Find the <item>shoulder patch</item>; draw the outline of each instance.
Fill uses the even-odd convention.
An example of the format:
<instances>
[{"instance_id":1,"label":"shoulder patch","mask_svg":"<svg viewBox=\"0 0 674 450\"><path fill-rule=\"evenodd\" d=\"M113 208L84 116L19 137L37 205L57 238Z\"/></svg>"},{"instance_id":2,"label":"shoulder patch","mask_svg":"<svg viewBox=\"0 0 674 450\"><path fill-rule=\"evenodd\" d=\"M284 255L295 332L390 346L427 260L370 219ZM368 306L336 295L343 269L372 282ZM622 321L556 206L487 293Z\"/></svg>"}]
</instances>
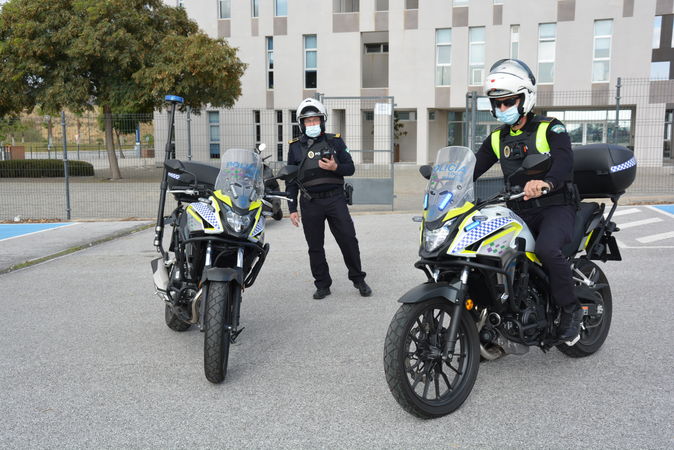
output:
<instances>
[{"instance_id":1,"label":"shoulder patch","mask_svg":"<svg viewBox=\"0 0 674 450\"><path fill-rule=\"evenodd\" d=\"M566 132L566 128L561 124L557 124L552 127L551 126L551 131L558 134L564 133Z\"/></svg>"},{"instance_id":2,"label":"shoulder patch","mask_svg":"<svg viewBox=\"0 0 674 450\"><path fill-rule=\"evenodd\" d=\"M287 142L290 144L291 144L298 141L299 139L299 137L298 137L291 139Z\"/></svg>"},{"instance_id":3,"label":"shoulder patch","mask_svg":"<svg viewBox=\"0 0 674 450\"><path fill-rule=\"evenodd\" d=\"M335 136L336 138L340 138L341 136L341 134L340 133L336 133Z\"/></svg>"}]
</instances>

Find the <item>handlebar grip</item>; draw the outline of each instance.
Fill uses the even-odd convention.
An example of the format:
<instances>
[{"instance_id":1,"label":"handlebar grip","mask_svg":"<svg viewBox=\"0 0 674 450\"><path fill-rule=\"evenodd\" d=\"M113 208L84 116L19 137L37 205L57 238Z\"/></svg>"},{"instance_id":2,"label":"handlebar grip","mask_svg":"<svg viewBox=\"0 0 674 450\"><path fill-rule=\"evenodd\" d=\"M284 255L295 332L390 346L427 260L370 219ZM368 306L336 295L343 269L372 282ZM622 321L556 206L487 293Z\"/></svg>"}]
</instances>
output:
<instances>
[{"instance_id":1,"label":"handlebar grip","mask_svg":"<svg viewBox=\"0 0 674 450\"><path fill-rule=\"evenodd\" d=\"M547 195L550 191L549 189L544 187L544 188L541 189L541 195Z\"/></svg>"}]
</instances>

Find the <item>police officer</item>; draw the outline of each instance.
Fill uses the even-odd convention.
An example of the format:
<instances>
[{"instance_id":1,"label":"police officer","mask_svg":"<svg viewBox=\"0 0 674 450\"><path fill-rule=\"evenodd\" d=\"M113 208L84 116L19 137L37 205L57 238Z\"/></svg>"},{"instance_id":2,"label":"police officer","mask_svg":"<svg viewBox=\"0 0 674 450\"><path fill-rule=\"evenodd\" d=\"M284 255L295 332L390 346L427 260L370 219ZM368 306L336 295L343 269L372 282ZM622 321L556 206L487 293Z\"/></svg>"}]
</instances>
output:
<instances>
[{"instance_id":1,"label":"police officer","mask_svg":"<svg viewBox=\"0 0 674 450\"><path fill-rule=\"evenodd\" d=\"M359 291L361 296L370 296L372 291L365 281L366 272L362 272L358 242L353 222L349 213L344 192L344 176L351 176L355 171L355 166L345 144L338 134L325 133L325 126L327 115L324 105L315 99L307 98L301 102L297 109L297 121L302 132L301 136L290 141L288 157L288 165L297 165L299 169L296 181L287 186L287 191L292 199L296 200L299 191L304 234L309 248L310 264L316 290L313 295L313 299L322 299L330 294L331 279L324 249L325 222L327 218L329 227L339 246L348 270L348 277ZM300 216L297 210L297 201L289 202L290 218L293 225L299 226Z\"/></svg>"},{"instance_id":2,"label":"police officer","mask_svg":"<svg viewBox=\"0 0 674 450\"><path fill-rule=\"evenodd\" d=\"M475 180L499 160L506 182L511 174L520 167L526 155L538 153L551 153L552 165L548 172L538 177L525 176L515 184L523 184L525 196L508 204L527 224L536 238L535 252L549 275L552 298L561 309L560 320L557 331L558 339L565 341L574 341L579 335L582 311L574 292L574 284L569 263L562 253L562 247L570 241L574 226L577 201L572 185L573 157L570 140L564 125L558 119L538 116L532 113L536 97L536 85L534 76L526 63L516 59L503 59L493 65L484 83L484 90L491 103L491 111L495 118L504 124L485 139L476 155L477 159L474 174ZM543 189L549 190L549 194L542 197Z\"/></svg>"}]
</instances>

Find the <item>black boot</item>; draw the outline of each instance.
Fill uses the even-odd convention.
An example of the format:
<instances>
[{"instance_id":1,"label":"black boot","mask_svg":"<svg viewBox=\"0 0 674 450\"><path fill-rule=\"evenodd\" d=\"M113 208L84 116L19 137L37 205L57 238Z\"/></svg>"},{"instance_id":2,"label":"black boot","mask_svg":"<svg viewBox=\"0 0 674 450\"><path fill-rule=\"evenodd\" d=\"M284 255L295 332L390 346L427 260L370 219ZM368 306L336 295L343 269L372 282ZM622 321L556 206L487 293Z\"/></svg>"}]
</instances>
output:
<instances>
[{"instance_id":1,"label":"black boot","mask_svg":"<svg viewBox=\"0 0 674 450\"><path fill-rule=\"evenodd\" d=\"M354 286L359 290L361 296L366 297L370 296L372 294L372 290L367 284L364 280L362 280L358 282L354 282Z\"/></svg>"},{"instance_id":2,"label":"black boot","mask_svg":"<svg viewBox=\"0 0 674 450\"><path fill-rule=\"evenodd\" d=\"M558 339L565 341L572 341L580 334L580 326L583 316L583 311L579 304L571 304L563 307L560 317L560 321L557 332Z\"/></svg>"},{"instance_id":3,"label":"black boot","mask_svg":"<svg viewBox=\"0 0 674 450\"><path fill-rule=\"evenodd\" d=\"M315 299L323 299L327 296L331 294L331 292L329 288L319 288L314 292L313 297Z\"/></svg>"}]
</instances>

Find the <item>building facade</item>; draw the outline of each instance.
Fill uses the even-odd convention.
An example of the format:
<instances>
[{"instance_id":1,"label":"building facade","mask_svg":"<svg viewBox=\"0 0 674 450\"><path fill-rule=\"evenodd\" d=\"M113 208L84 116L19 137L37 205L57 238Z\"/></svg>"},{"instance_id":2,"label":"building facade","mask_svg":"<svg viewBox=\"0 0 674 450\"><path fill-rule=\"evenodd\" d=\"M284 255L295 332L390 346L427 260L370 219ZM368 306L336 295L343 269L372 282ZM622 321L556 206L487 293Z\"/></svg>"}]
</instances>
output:
<instances>
[{"instance_id":1,"label":"building facade","mask_svg":"<svg viewBox=\"0 0 674 450\"><path fill-rule=\"evenodd\" d=\"M378 133L399 143L400 151L383 162L397 161L420 164L433 160L437 149L449 144L466 145L467 92L476 92L478 109L472 142L476 145L497 125L480 99L482 82L492 63L502 58L515 57L527 62L538 80L537 112L556 116L566 122L574 144L614 141L634 148L641 165L662 166L670 161L671 120L673 112L670 81L674 73L674 0L212 0L166 0L183 8L210 36L226 39L248 66L242 80L242 94L233 111L210 110L191 121L191 127L209 131L209 157L217 157L218 147L235 134L243 146L265 141L278 161L287 154L287 140L296 133L294 109L302 99L320 94L330 97L394 97L395 113L405 132L394 138L391 128L374 126L378 113L391 113L376 101L355 111L331 107L328 131L341 132L351 150L368 150ZM620 111L616 117L616 86L620 77L623 84L620 94Z\"/></svg>"}]
</instances>

